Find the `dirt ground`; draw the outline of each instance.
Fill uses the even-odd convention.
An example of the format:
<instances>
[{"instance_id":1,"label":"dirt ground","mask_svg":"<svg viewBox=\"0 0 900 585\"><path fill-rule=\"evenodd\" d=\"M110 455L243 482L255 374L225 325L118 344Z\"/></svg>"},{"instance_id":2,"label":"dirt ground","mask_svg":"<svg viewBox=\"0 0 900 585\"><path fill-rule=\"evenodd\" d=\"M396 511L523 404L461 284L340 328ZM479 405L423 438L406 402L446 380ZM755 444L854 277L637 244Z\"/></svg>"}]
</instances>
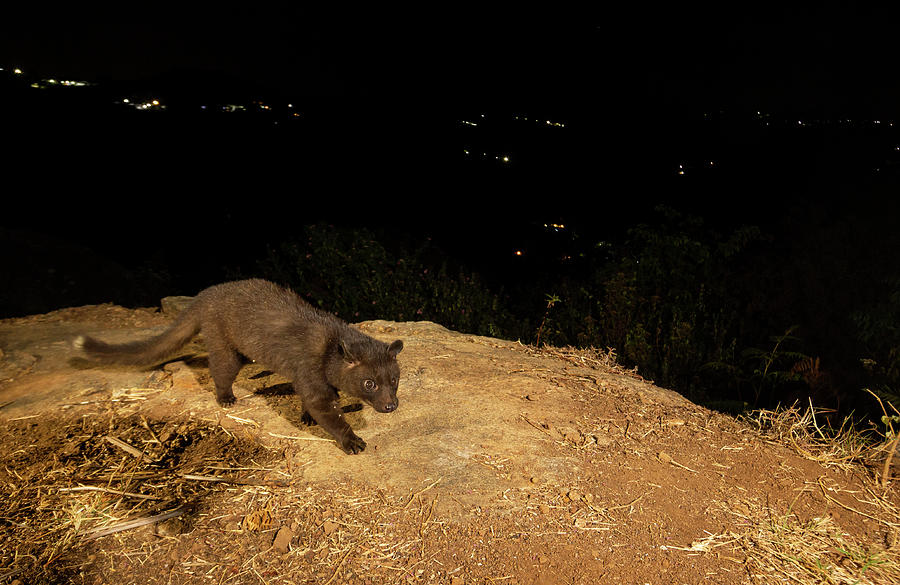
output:
<instances>
[{"instance_id":1,"label":"dirt ground","mask_svg":"<svg viewBox=\"0 0 900 585\"><path fill-rule=\"evenodd\" d=\"M896 494L880 487L863 470L822 464L760 434L745 422L706 410L621 368L603 352L532 348L516 343L456 333L429 322L364 322L358 327L381 340L403 339L399 410L387 415L347 404L349 422L369 446L361 455L346 455L320 429L300 423L301 407L286 380L254 363L246 364L236 384L237 403L226 411L215 404L201 339L188 346L180 358L153 369L91 367L73 352L70 341L81 332L118 342L163 329L170 319L156 310L103 305L65 309L45 315L0 321L0 583L384 584L497 585L763 583L898 583Z\"/></svg>"}]
</instances>

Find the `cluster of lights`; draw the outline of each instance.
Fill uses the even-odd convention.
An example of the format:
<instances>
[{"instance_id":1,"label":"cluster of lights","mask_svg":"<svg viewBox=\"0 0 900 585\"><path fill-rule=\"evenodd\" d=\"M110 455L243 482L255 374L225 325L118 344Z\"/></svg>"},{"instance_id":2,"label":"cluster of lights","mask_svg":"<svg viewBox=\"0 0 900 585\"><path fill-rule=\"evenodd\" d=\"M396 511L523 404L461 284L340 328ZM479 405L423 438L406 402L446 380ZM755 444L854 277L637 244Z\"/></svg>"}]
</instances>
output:
<instances>
[{"instance_id":1,"label":"cluster of lights","mask_svg":"<svg viewBox=\"0 0 900 585\"><path fill-rule=\"evenodd\" d=\"M566 228L565 224L559 223L547 223L543 224L545 229L551 229L557 231L565 230Z\"/></svg>"},{"instance_id":2,"label":"cluster of lights","mask_svg":"<svg viewBox=\"0 0 900 585\"><path fill-rule=\"evenodd\" d=\"M471 127L477 127L479 123L468 120L460 120L460 123ZM485 119L485 114L480 114L480 119Z\"/></svg>"},{"instance_id":3,"label":"cluster of lights","mask_svg":"<svg viewBox=\"0 0 900 585\"><path fill-rule=\"evenodd\" d=\"M166 106L162 104L157 99L134 102L127 98L123 98L122 103L133 107L137 110L143 111L158 110L162 110L166 108Z\"/></svg>"},{"instance_id":4,"label":"cluster of lights","mask_svg":"<svg viewBox=\"0 0 900 585\"><path fill-rule=\"evenodd\" d=\"M567 125L558 121L536 118L530 118L526 116L522 116L514 115L513 118L519 121L527 121L547 126L563 128ZM480 123L471 120L464 119L459 121L462 125L477 127ZM486 118L485 114L481 114L480 118L484 119Z\"/></svg>"},{"instance_id":5,"label":"cluster of lights","mask_svg":"<svg viewBox=\"0 0 900 585\"><path fill-rule=\"evenodd\" d=\"M510 156L506 155L490 155L483 151L480 155L482 159L488 159L492 158L500 162L507 163L511 162ZM473 154L470 150L464 148L464 153L467 157Z\"/></svg>"},{"instance_id":6,"label":"cluster of lights","mask_svg":"<svg viewBox=\"0 0 900 585\"><path fill-rule=\"evenodd\" d=\"M79 87L85 87L93 84L84 81L72 80L58 80L52 78L48 79L43 79L38 82L31 83L31 87L36 88L44 88L50 86ZM11 70L14 75L24 75L24 71L20 68L16 67ZM4 71L4 68L0 67L0 71Z\"/></svg>"},{"instance_id":7,"label":"cluster of lights","mask_svg":"<svg viewBox=\"0 0 900 585\"><path fill-rule=\"evenodd\" d=\"M848 118L846 119L841 119L837 120L837 123L842 125L859 127L860 126L869 126L867 125L879 126L885 124L890 127L894 126L894 121L870 120L855 120Z\"/></svg>"},{"instance_id":8,"label":"cluster of lights","mask_svg":"<svg viewBox=\"0 0 900 585\"><path fill-rule=\"evenodd\" d=\"M685 164L679 164L677 172L678 175L685 175L686 168ZM714 168L716 163L712 160L707 160L703 166L707 168Z\"/></svg>"},{"instance_id":9,"label":"cluster of lights","mask_svg":"<svg viewBox=\"0 0 900 585\"><path fill-rule=\"evenodd\" d=\"M38 82L31 83L31 87L41 89L49 87L83 87L91 85L90 83L84 81L68 80L58 80L50 78L52 79L44 79ZM21 71L17 69L16 71Z\"/></svg>"},{"instance_id":10,"label":"cluster of lights","mask_svg":"<svg viewBox=\"0 0 900 585\"><path fill-rule=\"evenodd\" d=\"M76 80L59 80L52 77L31 83L31 88L42 89L53 87L83 87L95 85L91 82ZM155 111L167 109L158 99L138 100L124 98L117 102L128 106L140 111ZM230 112L246 111L250 108L263 111L271 111L275 109L272 105L259 101L253 101L250 106L235 104L230 104L211 106L221 111ZM24 71L17 67L9 70L12 74L19 76L25 75ZM295 118L303 117L299 112L291 111L291 116ZM285 104L289 110L293 110L295 106L291 103ZM509 162L509 157L496 157L505 162ZM0 72L8 70L6 68L0 67ZM201 109L206 110L208 106L202 105Z\"/></svg>"},{"instance_id":11,"label":"cluster of lights","mask_svg":"<svg viewBox=\"0 0 900 585\"><path fill-rule=\"evenodd\" d=\"M563 128L567 126L563 123L550 120L544 120L535 118L531 118L523 116L514 116L514 119L522 121L526 121L538 123L547 126L558 127Z\"/></svg>"},{"instance_id":12,"label":"cluster of lights","mask_svg":"<svg viewBox=\"0 0 900 585\"><path fill-rule=\"evenodd\" d=\"M223 104L214 106L212 107L219 111L232 113L235 112L243 112L248 111L248 107L240 104ZM258 101L253 101L252 105L255 109L263 111L272 111L275 109L271 105ZM292 112L290 116L298 118L301 117L300 112ZM292 103L287 103L287 109L293 109L294 107ZM206 110L210 108L202 104L201 109Z\"/></svg>"}]
</instances>

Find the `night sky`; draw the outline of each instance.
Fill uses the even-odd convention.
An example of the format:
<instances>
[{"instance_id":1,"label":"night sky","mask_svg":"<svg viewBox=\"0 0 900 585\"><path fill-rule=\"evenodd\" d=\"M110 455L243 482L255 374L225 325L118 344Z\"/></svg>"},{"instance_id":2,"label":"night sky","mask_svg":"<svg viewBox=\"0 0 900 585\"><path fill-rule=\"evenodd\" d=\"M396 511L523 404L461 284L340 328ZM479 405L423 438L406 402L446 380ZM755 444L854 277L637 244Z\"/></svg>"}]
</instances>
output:
<instances>
[{"instance_id":1,"label":"night sky","mask_svg":"<svg viewBox=\"0 0 900 585\"><path fill-rule=\"evenodd\" d=\"M832 111L862 108L895 112L898 104L898 52L893 15L880 8L848 3L818 3L813 7L756 3L728 9L700 7L609 9L588 14L511 10L502 14L481 10L375 11L324 14L282 5L225 10L210 5L203 8L56 8L49 14L30 9L7 18L0 40L0 56L7 62L61 76L94 79L142 79L181 70L219 72L293 95L383 99L410 92L419 103L441 104L460 99L546 103L556 108L587 107L599 101L624 106L635 101L730 104Z\"/></svg>"},{"instance_id":2,"label":"night sky","mask_svg":"<svg viewBox=\"0 0 900 585\"><path fill-rule=\"evenodd\" d=\"M459 7L426 10L348 9L328 14L294 6L190 7L164 5L10 10L0 35L0 67L20 67L35 78L84 79L109 88L130 81L145 87L176 87L197 99L215 99L217 92L280 103L293 101L309 122L299 134L253 134L245 138L173 126L144 135L114 126L101 127L79 112L54 111L54 139L38 132L13 108L5 108L4 118L18 125L10 140L23 145L6 163L19 169L9 192L31 193L8 201L4 224L73 235L101 232L118 242L132 241L134 210L144 210L147 228L168 229L168 238L200 238L213 247L217 230L234 246L278 237L309 221L346 219L420 234L431 228L462 237L475 225L502 241L517 222L575 218L598 232L631 224L661 202L708 212L735 224L767 209L755 200L761 193L775 202L802 189L777 175L760 176L739 151L735 175L707 198L647 179L693 148L694 127L674 120L699 120L706 112L772 113L782 119L859 117L900 119L900 45L895 37L897 19L878 8L848 3L817 3L813 8L756 3L731 7L660 7L604 8L588 14L555 10L493 10ZM457 172L461 151L459 120L486 112L496 118L520 113L567 123L566 133L533 137L532 158L518 157L515 174ZM520 146L501 132L494 146L501 155ZM79 182L90 188L76 197L57 197Z\"/></svg>"}]
</instances>

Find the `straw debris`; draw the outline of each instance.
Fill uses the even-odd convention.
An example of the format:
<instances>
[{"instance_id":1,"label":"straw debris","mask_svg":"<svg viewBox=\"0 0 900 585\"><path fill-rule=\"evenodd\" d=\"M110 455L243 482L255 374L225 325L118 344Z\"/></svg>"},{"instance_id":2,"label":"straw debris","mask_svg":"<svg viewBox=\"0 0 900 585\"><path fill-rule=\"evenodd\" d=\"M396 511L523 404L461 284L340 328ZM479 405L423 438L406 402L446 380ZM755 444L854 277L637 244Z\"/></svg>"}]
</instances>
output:
<instances>
[{"instance_id":1,"label":"straw debris","mask_svg":"<svg viewBox=\"0 0 900 585\"><path fill-rule=\"evenodd\" d=\"M253 458L266 455L266 450L251 443L239 442L219 428L203 423L147 420L136 415L118 419L110 414L69 418L40 428L26 420L9 422L0 432L0 439L7 450L0 467L0 477L6 492L0 500L0 521L6 528L0 531L0 579L16 576L21 580L43 581L59 571L72 571L83 555L74 554L96 539L189 515L209 492L217 488L215 483L190 480L191 472L205 472L208 479L219 479L223 463L235 467L254 462ZM243 480L251 482L265 472L247 471ZM231 474L221 479L235 483L242 479ZM40 432L53 432L52 436L36 436Z\"/></svg>"}]
</instances>

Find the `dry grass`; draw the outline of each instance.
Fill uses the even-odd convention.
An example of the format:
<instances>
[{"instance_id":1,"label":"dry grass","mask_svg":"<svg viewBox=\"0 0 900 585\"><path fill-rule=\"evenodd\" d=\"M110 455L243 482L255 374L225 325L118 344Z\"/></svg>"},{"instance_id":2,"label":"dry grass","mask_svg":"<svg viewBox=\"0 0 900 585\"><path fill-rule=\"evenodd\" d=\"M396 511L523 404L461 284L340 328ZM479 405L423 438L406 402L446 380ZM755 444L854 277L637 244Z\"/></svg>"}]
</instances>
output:
<instances>
[{"instance_id":1,"label":"dry grass","mask_svg":"<svg viewBox=\"0 0 900 585\"><path fill-rule=\"evenodd\" d=\"M78 562L69 553L97 538L175 518L191 511L196 502L213 489L213 481L198 481L198 476L217 481L242 481L240 477L259 472L229 471L240 463L266 454L262 448L247 447L234 441L224 430L201 423L154 422L135 416L117 420L109 414L74 419L67 424L48 425L43 437L31 420L12 423L3 430L2 442L8 450L0 467L0 480L4 487L0 505L0 580L15 577L28 581L39 581L63 567L70 572ZM200 471L213 473L206 476L190 475Z\"/></svg>"},{"instance_id":2,"label":"dry grass","mask_svg":"<svg viewBox=\"0 0 900 585\"><path fill-rule=\"evenodd\" d=\"M800 408L796 403L790 407L773 410L759 410L743 418L767 440L789 446L803 457L827 467L837 468L850 472L864 472L885 488L891 483L892 477L893 458L896 452L899 435L895 432L888 421L886 432L882 433L873 428L862 432L855 428L850 419L845 419L839 428L824 426L820 421L832 412L822 409L817 409L810 403L808 407Z\"/></svg>"},{"instance_id":3,"label":"dry grass","mask_svg":"<svg viewBox=\"0 0 900 585\"><path fill-rule=\"evenodd\" d=\"M862 542L841 530L829 516L815 517L805 521L792 513L779 513L771 507L744 501L740 506L729 507L727 511L738 518L737 530L719 534L712 534L681 550L704 553L715 552L721 554L722 548L731 548L731 555L744 555L743 564L752 582L768 584L777 583L791 583L803 585L890 585L900 583L900 551L895 543Z\"/></svg>"},{"instance_id":4,"label":"dry grass","mask_svg":"<svg viewBox=\"0 0 900 585\"><path fill-rule=\"evenodd\" d=\"M368 574L385 577L377 582L403 582L434 568L429 561L458 547L447 544L447 523L438 517L435 489L443 478L433 478L405 496L389 496L376 490L333 484L324 491L311 487L299 488L286 474L267 465L280 454L205 421L147 421L138 416L117 419L108 414L74 420L67 424L34 424L32 419L0 426L0 440L10 451L0 455L0 480L7 489L0 498L0 583L14 578L23 583L72 582L87 575L91 582L158 583L160 564L166 566L162 582L180 583L208 579L215 583L272 582L276 575L302 575L328 585L347 582L349 575ZM223 547L204 542L211 534L230 543ZM289 537L276 550L275 537L283 529ZM587 530L596 525L586 516L582 524ZM460 566L441 568L445 577Z\"/></svg>"},{"instance_id":5,"label":"dry grass","mask_svg":"<svg viewBox=\"0 0 900 585\"><path fill-rule=\"evenodd\" d=\"M792 513L779 513L767 506L748 507L750 512L732 512L740 517L747 530L739 535L719 535L718 540L736 541L747 556L747 568L759 583L784 582L806 584L900 584L900 511L895 504L896 494L892 484L891 468L897 441L892 428L883 433L857 431L847 419L838 429L823 426L823 410L816 410L811 404L802 409L796 405L782 409L757 411L745 418L766 440L786 445L802 456L827 468L833 468L862 478L864 487L860 492L843 490L822 477L814 487L828 502L864 519L875 528L871 533L880 536L865 543L841 531L831 518L825 515L804 521Z\"/></svg>"},{"instance_id":6,"label":"dry grass","mask_svg":"<svg viewBox=\"0 0 900 585\"><path fill-rule=\"evenodd\" d=\"M817 410L812 406L801 408L795 404L790 407L773 410L758 410L743 418L767 440L790 447L803 457L817 462L826 467L835 467L848 471L870 464L873 446L872 441L852 428L848 420L838 429L824 430L818 421L828 412L821 409Z\"/></svg>"},{"instance_id":7,"label":"dry grass","mask_svg":"<svg viewBox=\"0 0 900 585\"><path fill-rule=\"evenodd\" d=\"M618 364L615 348L609 348L605 351L594 347L581 348L544 346L540 347L530 346L523 346L525 352L531 355L551 357L577 365L628 376L633 378L642 379L637 373L637 367L629 370Z\"/></svg>"}]
</instances>

